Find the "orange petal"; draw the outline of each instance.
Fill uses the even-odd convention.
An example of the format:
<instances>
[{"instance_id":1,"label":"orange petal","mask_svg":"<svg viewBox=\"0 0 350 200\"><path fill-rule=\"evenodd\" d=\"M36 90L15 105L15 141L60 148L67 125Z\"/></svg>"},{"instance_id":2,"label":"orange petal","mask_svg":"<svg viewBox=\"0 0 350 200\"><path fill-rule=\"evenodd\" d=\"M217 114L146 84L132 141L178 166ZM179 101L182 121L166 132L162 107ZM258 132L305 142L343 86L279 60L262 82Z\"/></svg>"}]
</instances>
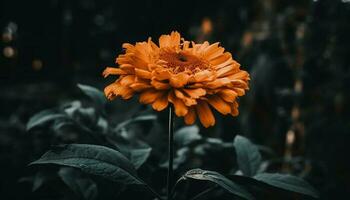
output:
<instances>
[{"instance_id":1,"label":"orange petal","mask_svg":"<svg viewBox=\"0 0 350 200\"><path fill-rule=\"evenodd\" d=\"M223 87L230 84L231 82L231 80L227 78L220 78L206 84L207 87L211 89L217 89L215 88Z\"/></svg>"},{"instance_id":2,"label":"orange petal","mask_svg":"<svg viewBox=\"0 0 350 200\"><path fill-rule=\"evenodd\" d=\"M183 101L175 96L174 92L170 92L168 96L168 100L172 103L173 103L175 110L175 114L180 117L180 116L184 116L186 115L188 111L188 107L185 105Z\"/></svg>"},{"instance_id":3,"label":"orange petal","mask_svg":"<svg viewBox=\"0 0 350 200\"><path fill-rule=\"evenodd\" d=\"M186 88L203 88L204 86L204 84L202 83L197 83L193 84L186 86Z\"/></svg>"},{"instance_id":4,"label":"orange petal","mask_svg":"<svg viewBox=\"0 0 350 200\"><path fill-rule=\"evenodd\" d=\"M126 100L131 98L133 96L134 92L131 88L127 87L122 87L121 86L120 91L119 93L122 98Z\"/></svg>"},{"instance_id":5,"label":"orange petal","mask_svg":"<svg viewBox=\"0 0 350 200\"><path fill-rule=\"evenodd\" d=\"M215 69L218 70L227 66L232 65L236 68L240 68L239 67L238 65L235 65L235 61L233 59L229 59L224 62L214 66Z\"/></svg>"},{"instance_id":6,"label":"orange petal","mask_svg":"<svg viewBox=\"0 0 350 200\"><path fill-rule=\"evenodd\" d=\"M212 51L211 53L207 54L206 58L209 60L212 60L224 54L225 49L223 47L219 47L213 50Z\"/></svg>"},{"instance_id":7,"label":"orange petal","mask_svg":"<svg viewBox=\"0 0 350 200\"><path fill-rule=\"evenodd\" d=\"M151 85L158 90L165 90L170 88L170 85L167 83L162 82L157 80L156 78L152 78Z\"/></svg>"},{"instance_id":8,"label":"orange petal","mask_svg":"<svg viewBox=\"0 0 350 200\"><path fill-rule=\"evenodd\" d=\"M139 102L145 104L149 104L153 103L156 99L162 95L162 92L156 91L158 90L150 89L145 91L141 93L140 92L139 101Z\"/></svg>"},{"instance_id":9,"label":"orange petal","mask_svg":"<svg viewBox=\"0 0 350 200\"><path fill-rule=\"evenodd\" d=\"M189 49L190 42L189 41L185 41L184 40L182 49L185 50Z\"/></svg>"},{"instance_id":10,"label":"orange petal","mask_svg":"<svg viewBox=\"0 0 350 200\"><path fill-rule=\"evenodd\" d=\"M223 89L219 91L218 94L219 96L227 102L231 102L235 101L235 100L238 95L234 90L228 89Z\"/></svg>"},{"instance_id":11,"label":"orange petal","mask_svg":"<svg viewBox=\"0 0 350 200\"><path fill-rule=\"evenodd\" d=\"M144 70L136 68L135 69L135 73L137 77L145 79L151 79L152 77L152 76L151 72Z\"/></svg>"},{"instance_id":12,"label":"orange petal","mask_svg":"<svg viewBox=\"0 0 350 200\"><path fill-rule=\"evenodd\" d=\"M170 85L176 88L180 88L184 86L188 83L189 75L185 73L180 73L176 74L170 77Z\"/></svg>"},{"instance_id":13,"label":"orange petal","mask_svg":"<svg viewBox=\"0 0 350 200\"><path fill-rule=\"evenodd\" d=\"M232 55L228 52L226 52L224 53L219 56L218 56L214 59L210 60L210 64L214 66L221 64L229 60L232 60Z\"/></svg>"},{"instance_id":14,"label":"orange petal","mask_svg":"<svg viewBox=\"0 0 350 200\"><path fill-rule=\"evenodd\" d=\"M129 86L131 84L135 82L135 75L126 75L128 76L121 77L120 80L121 85L125 86Z\"/></svg>"},{"instance_id":15,"label":"orange petal","mask_svg":"<svg viewBox=\"0 0 350 200\"><path fill-rule=\"evenodd\" d=\"M233 88L233 89L238 95L239 96L243 96L245 94L245 90L241 88Z\"/></svg>"},{"instance_id":16,"label":"orange petal","mask_svg":"<svg viewBox=\"0 0 350 200\"><path fill-rule=\"evenodd\" d=\"M179 33L174 31L169 35L162 35L159 39L159 45L162 49L164 47L168 47L179 46L180 45L180 41L181 37Z\"/></svg>"},{"instance_id":17,"label":"orange petal","mask_svg":"<svg viewBox=\"0 0 350 200\"><path fill-rule=\"evenodd\" d=\"M102 73L105 78L110 75L123 75L127 74L126 72L119 68L109 67L108 67L102 72L104 73Z\"/></svg>"},{"instance_id":18,"label":"orange petal","mask_svg":"<svg viewBox=\"0 0 350 200\"><path fill-rule=\"evenodd\" d=\"M157 98L153 104L152 105L153 109L158 110L156 111L161 111L165 109L168 105L168 95L169 94L165 93L164 94Z\"/></svg>"},{"instance_id":19,"label":"orange petal","mask_svg":"<svg viewBox=\"0 0 350 200\"><path fill-rule=\"evenodd\" d=\"M134 74L135 72L135 67L130 64L122 64L121 66L120 64L120 69L121 69L127 73L130 74Z\"/></svg>"},{"instance_id":20,"label":"orange petal","mask_svg":"<svg viewBox=\"0 0 350 200\"><path fill-rule=\"evenodd\" d=\"M128 99L132 97L134 93L134 92L131 88L122 86L119 82L118 82L108 85L104 90L104 92L107 98L111 100L115 98L120 95L123 99Z\"/></svg>"},{"instance_id":21,"label":"orange petal","mask_svg":"<svg viewBox=\"0 0 350 200\"><path fill-rule=\"evenodd\" d=\"M203 70L203 71L198 72L193 75L193 77L191 77L190 82L196 82L211 81L215 78L214 75L214 73L207 70Z\"/></svg>"},{"instance_id":22,"label":"orange petal","mask_svg":"<svg viewBox=\"0 0 350 200\"><path fill-rule=\"evenodd\" d=\"M230 86L230 87L235 88L249 89L248 84L248 82L241 80L232 80Z\"/></svg>"},{"instance_id":23,"label":"orange petal","mask_svg":"<svg viewBox=\"0 0 350 200\"><path fill-rule=\"evenodd\" d=\"M175 96L180 99L184 102L186 106L191 106L197 104L196 100L190 97L185 96L180 90L175 89L174 92L175 92Z\"/></svg>"},{"instance_id":24,"label":"orange petal","mask_svg":"<svg viewBox=\"0 0 350 200\"><path fill-rule=\"evenodd\" d=\"M196 115L195 110L193 107L191 107L186 115L184 116L184 120L187 125L190 125L194 123L196 119Z\"/></svg>"},{"instance_id":25,"label":"orange petal","mask_svg":"<svg viewBox=\"0 0 350 200\"><path fill-rule=\"evenodd\" d=\"M235 100L235 103L234 101L232 105L231 103L231 115L234 116L238 116L239 114L238 106L239 106L237 102Z\"/></svg>"},{"instance_id":26,"label":"orange petal","mask_svg":"<svg viewBox=\"0 0 350 200\"><path fill-rule=\"evenodd\" d=\"M128 86L137 92L140 92L145 90L148 89L152 88L152 86L150 84L142 82L137 82L132 84L130 86Z\"/></svg>"},{"instance_id":27,"label":"orange petal","mask_svg":"<svg viewBox=\"0 0 350 200\"><path fill-rule=\"evenodd\" d=\"M134 49L134 45L133 45L129 43L123 43L122 46L125 50L126 48L127 53L129 51L133 51Z\"/></svg>"},{"instance_id":28,"label":"orange petal","mask_svg":"<svg viewBox=\"0 0 350 200\"><path fill-rule=\"evenodd\" d=\"M199 44L199 49L198 47L197 52L202 53L203 53L206 48L209 47L209 42L206 41L201 44Z\"/></svg>"},{"instance_id":29,"label":"orange petal","mask_svg":"<svg viewBox=\"0 0 350 200\"><path fill-rule=\"evenodd\" d=\"M117 91L119 86L120 86L120 84L116 82L114 83L113 83L104 88L104 92L106 97L110 100L114 99L116 96L115 91Z\"/></svg>"},{"instance_id":30,"label":"orange petal","mask_svg":"<svg viewBox=\"0 0 350 200\"><path fill-rule=\"evenodd\" d=\"M220 69L216 72L218 78L219 77L223 77L233 73L238 69L239 70L238 68L231 64L231 65L226 66Z\"/></svg>"},{"instance_id":31,"label":"orange petal","mask_svg":"<svg viewBox=\"0 0 350 200\"><path fill-rule=\"evenodd\" d=\"M215 125L215 119L213 114L206 101L200 101L196 106L196 110L200 120L202 124L205 128L209 128L207 127L211 126Z\"/></svg>"},{"instance_id":32,"label":"orange petal","mask_svg":"<svg viewBox=\"0 0 350 200\"><path fill-rule=\"evenodd\" d=\"M168 70L162 69L158 69L157 71L157 69L152 72L153 77L154 77L158 80L162 81L163 80L168 80L171 76L170 72Z\"/></svg>"},{"instance_id":33,"label":"orange petal","mask_svg":"<svg viewBox=\"0 0 350 200\"><path fill-rule=\"evenodd\" d=\"M231 113L231 109L229 104L221 99L220 97L213 95L208 98L208 103L212 106L219 112L222 114L226 115L227 114Z\"/></svg>"},{"instance_id":34,"label":"orange petal","mask_svg":"<svg viewBox=\"0 0 350 200\"><path fill-rule=\"evenodd\" d=\"M246 80L250 80L248 72L242 70L238 72L227 77L228 78L232 80L237 79Z\"/></svg>"},{"instance_id":35,"label":"orange petal","mask_svg":"<svg viewBox=\"0 0 350 200\"><path fill-rule=\"evenodd\" d=\"M199 98L200 97L205 95L206 94L206 90L205 90L202 88L197 88L193 89L183 89L184 92L191 97L195 99Z\"/></svg>"}]
</instances>

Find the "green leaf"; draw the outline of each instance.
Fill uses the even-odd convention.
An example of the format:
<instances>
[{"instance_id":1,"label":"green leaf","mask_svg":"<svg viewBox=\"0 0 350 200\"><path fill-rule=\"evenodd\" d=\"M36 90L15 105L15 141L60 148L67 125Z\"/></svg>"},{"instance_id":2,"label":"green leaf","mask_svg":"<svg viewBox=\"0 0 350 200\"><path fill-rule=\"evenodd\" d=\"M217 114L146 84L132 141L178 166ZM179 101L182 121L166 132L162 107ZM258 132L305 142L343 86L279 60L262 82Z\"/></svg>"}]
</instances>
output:
<instances>
[{"instance_id":1,"label":"green leaf","mask_svg":"<svg viewBox=\"0 0 350 200\"><path fill-rule=\"evenodd\" d=\"M259 181L263 182L271 186L290 191L302 194L316 198L319 198L319 195L316 189L313 188L309 183L298 177L290 175L274 173L275 174L269 173L260 173L262 174L258 174L253 178Z\"/></svg>"},{"instance_id":2,"label":"green leaf","mask_svg":"<svg viewBox=\"0 0 350 200\"><path fill-rule=\"evenodd\" d=\"M228 179L224 176L214 171L210 171L199 169L193 169L185 173L181 179L186 179L186 178L198 180L209 181L215 183L227 191L235 195L245 199L254 199L254 198L250 193L240 186Z\"/></svg>"},{"instance_id":3,"label":"green leaf","mask_svg":"<svg viewBox=\"0 0 350 200\"><path fill-rule=\"evenodd\" d=\"M19 182L28 182L32 183L32 192L36 191L40 188L46 183L53 180L56 174L50 171L43 171L45 170L37 172L36 173L36 174L32 176L24 177L19 179Z\"/></svg>"},{"instance_id":4,"label":"green leaf","mask_svg":"<svg viewBox=\"0 0 350 200\"><path fill-rule=\"evenodd\" d=\"M94 101L102 108L104 107L107 102L107 99L102 91L98 90L98 89L88 85L78 84L77 85L83 92L83 93L89 97Z\"/></svg>"},{"instance_id":5,"label":"green leaf","mask_svg":"<svg viewBox=\"0 0 350 200\"><path fill-rule=\"evenodd\" d=\"M76 169L72 168L64 167L59 170L58 174L59 176L68 187L79 197L88 200L93 200L97 198L98 192L96 183L88 177L84 177L81 173L81 172Z\"/></svg>"},{"instance_id":6,"label":"green leaf","mask_svg":"<svg viewBox=\"0 0 350 200\"><path fill-rule=\"evenodd\" d=\"M153 121L157 119L157 116L155 115L142 115L131 119L129 119L121 123L119 123L115 129L115 131L119 131L124 128L128 125L133 123L145 121Z\"/></svg>"},{"instance_id":7,"label":"green leaf","mask_svg":"<svg viewBox=\"0 0 350 200\"><path fill-rule=\"evenodd\" d=\"M120 182L126 184L139 184L144 185L145 183L137 177L136 171L132 163L119 152L110 148L105 147L97 145L79 144L70 144L68 145L61 145L57 146L53 149L47 152L38 160L31 163L31 165L40 164L54 164L78 168L82 170L83 172L103 177L109 179L113 181Z\"/></svg>"},{"instance_id":8,"label":"green leaf","mask_svg":"<svg viewBox=\"0 0 350 200\"><path fill-rule=\"evenodd\" d=\"M150 155L152 148L148 147L149 148L136 149L132 149L130 152L130 161L132 162L136 169L138 169L147 159Z\"/></svg>"},{"instance_id":9,"label":"green leaf","mask_svg":"<svg viewBox=\"0 0 350 200\"><path fill-rule=\"evenodd\" d=\"M63 114L57 112L53 110L45 110L36 114L30 118L28 122L26 127L27 131L28 131L35 127L43 125L49 122L51 122L57 119L62 119L67 118L67 116Z\"/></svg>"},{"instance_id":10,"label":"green leaf","mask_svg":"<svg viewBox=\"0 0 350 200\"><path fill-rule=\"evenodd\" d=\"M244 175L249 176L254 176L257 172L260 166L261 162L261 155L258 150L257 146L250 142L247 138L243 137L244 136L237 135L234 140L234 146L236 151L238 167L242 171Z\"/></svg>"},{"instance_id":11,"label":"green leaf","mask_svg":"<svg viewBox=\"0 0 350 200\"><path fill-rule=\"evenodd\" d=\"M174 135L174 140L177 145L181 146L185 146L191 143L199 140L202 139L201 135L199 134L199 130L198 126L194 125L192 126L186 126L176 131Z\"/></svg>"}]
</instances>

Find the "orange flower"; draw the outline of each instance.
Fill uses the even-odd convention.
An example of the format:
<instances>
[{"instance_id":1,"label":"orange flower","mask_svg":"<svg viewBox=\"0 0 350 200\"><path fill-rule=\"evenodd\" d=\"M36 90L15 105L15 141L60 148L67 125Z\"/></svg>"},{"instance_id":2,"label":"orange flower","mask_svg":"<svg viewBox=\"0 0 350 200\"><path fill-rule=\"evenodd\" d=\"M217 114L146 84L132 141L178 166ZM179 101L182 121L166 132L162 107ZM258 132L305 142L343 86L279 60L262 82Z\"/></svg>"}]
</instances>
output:
<instances>
[{"instance_id":1,"label":"orange flower","mask_svg":"<svg viewBox=\"0 0 350 200\"><path fill-rule=\"evenodd\" d=\"M240 64L233 60L231 54L217 43L211 44L205 42L201 44L197 44L193 42L185 41L178 32L173 32L169 35L162 35L159 39L159 47L149 38L147 42L138 42L134 45L128 43L124 43L125 54L119 55L116 60L119 68L111 67L107 67L102 74L106 77L109 75L119 75L119 78L113 83L106 87L104 91L107 97L111 100L120 95L124 99L130 99L134 94L139 94L139 101L144 104L151 104L154 110L161 111L168 107L169 103L173 104L176 116L183 117L186 124L193 124L198 116L200 121L204 127L214 126L215 122L215 118L210 107L225 115L229 114L233 116L238 116L238 108L237 97L245 94L245 90L249 89L248 85L249 75L246 71L240 70Z\"/></svg>"}]
</instances>

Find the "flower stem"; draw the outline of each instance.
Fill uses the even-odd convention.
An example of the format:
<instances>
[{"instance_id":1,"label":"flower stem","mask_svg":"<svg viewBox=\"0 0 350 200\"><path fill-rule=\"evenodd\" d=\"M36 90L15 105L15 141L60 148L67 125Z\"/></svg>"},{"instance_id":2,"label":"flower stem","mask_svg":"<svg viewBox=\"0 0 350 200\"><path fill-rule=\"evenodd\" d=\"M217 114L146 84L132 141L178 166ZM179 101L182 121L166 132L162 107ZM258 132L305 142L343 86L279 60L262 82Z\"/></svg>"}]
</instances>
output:
<instances>
[{"instance_id":1,"label":"flower stem","mask_svg":"<svg viewBox=\"0 0 350 200\"><path fill-rule=\"evenodd\" d=\"M169 106L169 122L168 131L169 135L168 152L168 161L169 159L168 165L167 184L167 200L170 200L171 198L172 189L173 181L173 165L174 147L174 114L172 106Z\"/></svg>"}]
</instances>

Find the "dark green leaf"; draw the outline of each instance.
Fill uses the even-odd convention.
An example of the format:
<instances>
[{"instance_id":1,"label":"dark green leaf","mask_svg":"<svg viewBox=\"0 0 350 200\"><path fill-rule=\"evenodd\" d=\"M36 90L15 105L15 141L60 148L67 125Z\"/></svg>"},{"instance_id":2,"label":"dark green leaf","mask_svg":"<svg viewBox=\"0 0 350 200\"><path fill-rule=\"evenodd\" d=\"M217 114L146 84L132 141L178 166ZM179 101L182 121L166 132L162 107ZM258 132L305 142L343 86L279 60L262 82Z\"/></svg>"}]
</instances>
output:
<instances>
[{"instance_id":1,"label":"dark green leaf","mask_svg":"<svg viewBox=\"0 0 350 200\"><path fill-rule=\"evenodd\" d=\"M261 155L259 151L258 150L257 146L252 143L246 138L242 136L237 135L234 140L234 146L236 151L238 167L242 171L244 175L249 176L254 176L257 172L260 166L261 162Z\"/></svg>"},{"instance_id":2,"label":"dark green leaf","mask_svg":"<svg viewBox=\"0 0 350 200\"><path fill-rule=\"evenodd\" d=\"M181 146L185 146L195 141L202 139L201 135L199 135L199 130L198 126L194 125L192 126L186 126L176 131L174 135L174 140L177 145Z\"/></svg>"},{"instance_id":3,"label":"dark green leaf","mask_svg":"<svg viewBox=\"0 0 350 200\"><path fill-rule=\"evenodd\" d=\"M260 173L262 174L258 174L253 178L259 181L263 182L271 186L298 193L310 196L316 198L320 197L319 196L318 192L308 183L302 179L298 177L290 175L280 174L274 173L276 174L266 173Z\"/></svg>"},{"instance_id":4,"label":"dark green leaf","mask_svg":"<svg viewBox=\"0 0 350 200\"><path fill-rule=\"evenodd\" d=\"M138 169L147 159L150 155L152 148L148 147L150 148L134 149L133 148L130 152L130 161L132 162L136 169Z\"/></svg>"},{"instance_id":5,"label":"dark green leaf","mask_svg":"<svg viewBox=\"0 0 350 200\"><path fill-rule=\"evenodd\" d=\"M114 129L117 131L118 131L130 124L137 122L148 121L153 121L157 119L157 116L155 115L143 115L130 119L129 119L117 125L118 126Z\"/></svg>"},{"instance_id":6,"label":"dark green leaf","mask_svg":"<svg viewBox=\"0 0 350 200\"><path fill-rule=\"evenodd\" d=\"M180 179L184 179L189 178L191 179L209 181L215 183L224 189L233 194L242 198L247 199L254 199L254 198L250 193L240 186L228 179L222 175L216 172L199 169L193 169L189 171Z\"/></svg>"},{"instance_id":7,"label":"dark green leaf","mask_svg":"<svg viewBox=\"0 0 350 200\"><path fill-rule=\"evenodd\" d=\"M96 183L88 177L84 177L81 173L81 172L76 169L72 168L64 167L59 170L58 174L59 176L68 187L79 197L88 200L93 200L97 198L98 192Z\"/></svg>"},{"instance_id":8,"label":"dark green leaf","mask_svg":"<svg viewBox=\"0 0 350 200\"><path fill-rule=\"evenodd\" d=\"M54 164L73 167L81 169L83 172L103 177L109 179L113 181L121 182L125 184L146 184L137 177L136 171L132 163L119 152L115 150L102 146L97 145L79 144L72 144L68 145L61 145L57 146L53 149L44 154L40 159L30 164Z\"/></svg>"},{"instance_id":9,"label":"dark green leaf","mask_svg":"<svg viewBox=\"0 0 350 200\"><path fill-rule=\"evenodd\" d=\"M76 85L88 96L94 101L102 108L104 107L107 101L107 99L102 91L98 90L99 89L86 85L80 84Z\"/></svg>"},{"instance_id":10,"label":"dark green leaf","mask_svg":"<svg viewBox=\"0 0 350 200\"><path fill-rule=\"evenodd\" d=\"M54 110L45 110L36 114L30 118L27 124L26 129L29 130L35 127L43 125L49 122L51 122L57 119L62 119L67 118L67 116L63 114L55 112Z\"/></svg>"}]
</instances>

